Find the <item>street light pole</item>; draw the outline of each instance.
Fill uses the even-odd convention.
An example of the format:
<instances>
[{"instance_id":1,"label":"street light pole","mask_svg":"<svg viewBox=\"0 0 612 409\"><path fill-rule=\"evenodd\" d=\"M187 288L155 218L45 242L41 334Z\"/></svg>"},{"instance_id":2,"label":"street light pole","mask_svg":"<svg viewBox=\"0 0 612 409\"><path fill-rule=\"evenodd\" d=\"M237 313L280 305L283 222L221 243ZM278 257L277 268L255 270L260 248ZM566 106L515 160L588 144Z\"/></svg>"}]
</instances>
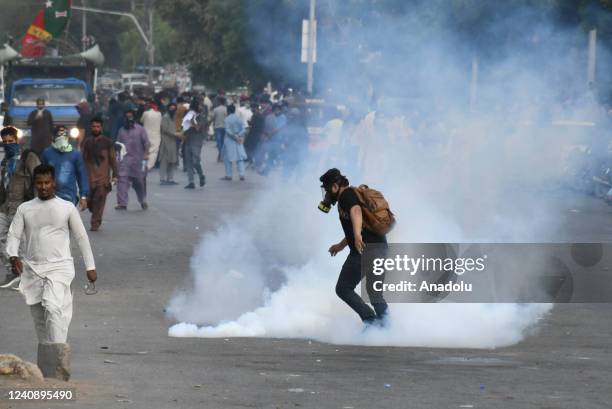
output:
<instances>
[{"instance_id":1,"label":"street light pole","mask_svg":"<svg viewBox=\"0 0 612 409\"><path fill-rule=\"evenodd\" d=\"M153 78L153 67L155 55L155 50L153 42L153 6L154 0L149 0L148 5L149 27L149 34L147 35L138 21L138 19L131 13L107 10L95 8L72 6L72 9L87 12L104 14L129 17L133 21L145 44L148 55L149 66L149 80L152 84Z\"/></svg>"},{"instance_id":2,"label":"street light pole","mask_svg":"<svg viewBox=\"0 0 612 409\"><path fill-rule=\"evenodd\" d=\"M152 85L153 79L153 68L155 60L154 34L154 0L149 0L148 5L149 30L149 43L148 48L149 70L149 81Z\"/></svg>"},{"instance_id":3,"label":"street light pole","mask_svg":"<svg viewBox=\"0 0 612 409\"><path fill-rule=\"evenodd\" d=\"M149 47L150 42L149 38L145 32L135 16L131 13L114 11L87 7L74 6L70 7L75 10L86 12L96 13L112 15L128 17L133 21L146 46Z\"/></svg>"},{"instance_id":4,"label":"street light pole","mask_svg":"<svg viewBox=\"0 0 612 409\"><path fill-rule=\"evenodd\" d=\"M85 51L87 48L87 14L84 10L83 12L82 21L82 51ZM82 0L81 3L84 9L85 7L86 9L86 0Z\"/></svg>"},{"instance_id":5,"label":"street light pole","mask_svg":"<svg viewBox=\"0 0 612 409\"><path fill-rule=\"evenodd\" d=\"M596 69L596 54L597 34L597 30L592 28L589 32L588 41L588 51L587 74L587 86L590 91L594 90L595 83Z\"/></svg>"},{"instance_id":6,"label":"street light pole","mask_svg":"<svg viewBox=\"0 0 612 409\"><path fill-rule=\"evenodd\" d=\"M316 0L310 0L309 26L308 35L308 52L307 85L307 91L311 96L313 92L313 84L314 80L313 76L314 62L314 46L316 37L315 28L315 14Z\"/></svg>"}]
</instances>

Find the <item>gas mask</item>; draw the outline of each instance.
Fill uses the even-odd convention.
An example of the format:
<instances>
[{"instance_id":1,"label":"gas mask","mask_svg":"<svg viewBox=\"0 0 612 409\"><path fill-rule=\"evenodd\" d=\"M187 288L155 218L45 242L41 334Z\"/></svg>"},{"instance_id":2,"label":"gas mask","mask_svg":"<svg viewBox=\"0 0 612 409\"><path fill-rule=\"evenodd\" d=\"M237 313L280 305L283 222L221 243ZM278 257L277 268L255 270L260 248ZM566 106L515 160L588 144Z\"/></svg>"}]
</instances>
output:
<instances>
[{"instance_id":1,"label":"gas mask","mask_svg":"<svg viewBox=\"0 0 612 409\"><path fill-rule=\"evenodd\" d=\"M330 185L327 189L325 186L321 186L323 196L323 200L318 204L318 209L325 213L329 213L332 207L336 204L338 199L337 194L333 193Z\"/></svg>"}]
</instances>

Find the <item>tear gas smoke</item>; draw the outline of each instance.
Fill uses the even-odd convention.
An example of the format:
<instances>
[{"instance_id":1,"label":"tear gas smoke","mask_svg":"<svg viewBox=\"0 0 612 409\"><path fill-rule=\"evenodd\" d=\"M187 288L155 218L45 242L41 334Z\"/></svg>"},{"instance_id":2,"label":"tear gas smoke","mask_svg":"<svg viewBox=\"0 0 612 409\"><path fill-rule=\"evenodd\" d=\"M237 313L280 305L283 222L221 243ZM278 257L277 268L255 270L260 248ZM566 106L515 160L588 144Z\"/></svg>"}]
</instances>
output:
<instances>
[{"instance_id":1,"label":"tear gas smoke","mask_svg":"<svg viewBox=\"0 0 612 409\"><path fill-rule=\"evenodd\" d=\"M227 219L216 232L207 234L196 248L192 263L194 287L189 293L177 296L170 302L169 313L182 322L169 329L170 336L204 337L256 336L261 337L308 338L343 344L436 346L441 347L480 347L489 348L512 344L521 340L524 330L534 323L549 309L549 305L409 304L391 304L389 330L373 330L362 334L362 325L357 316L334 293L335 282L345 254L330 259L327 249L331 243L339 241L342 235L335 214L327 217L316 208L320 195L315 171L300 176L300 181L275 179L264 192L260 193L252 208L232 220ZM459 225L451 218L436 209L435 203L424 200L406 200L409 196L423 197L417 180L405 180L403 185L397 185L391 180L383 184L400 221L409 221L399 225L389 238L396 241L401 237L403 241L436 241L458 239L465 237ZM213 324L201 328L194 324ZM304 188L311 181L312 188Z\"/></svg>"},{"instance_id":2,"label":"tear gas smoke","mask_svg":"<svg viewBox=\"0 0 612 409\"><path fill-rule=\"evenodd\" d=\"M551 305L473 304L390 304L390 327L363 332L360 320L333 292L345 252L331 259L326 248L342 239L342 232L336 216L325 215L316 208L320 200L318 177L329 167L339 167L353 184L366 183L384 192L399 222L388 239L392 242L519 242L558 241L564 196L558 188L564 177L568 142L549 124L554 117L592 120L598 108L588 97L567 99L563 96L585 87L585 80L578 73L580 58L568 62L566 49L574 47L579 35L558 30L521 12L496 23L489 30L524 29L528 44L501 44L495 56L483 59L470 104L470 70L475 50L462 45L460 37L431 23L427 16L443 14L441 2L417 2L422 6L385 20L376 14L377 24L369 24L365 13L355 42L376 40L381 48L374 53L346 45L343 52L322 55L332 61L317 70L321 90L333 89L333 98L347 103L352 114L344 117L343 142L305 160L300 172L288 179L274 175L241 214L225 219L216 231L205 235L196 247L192 261L193 289L176 295L169 304L169 315L180 322L169 329L170 337L222 337L241 336L307 338L343 344L491 348L517 343L551 309ZM355 96L355 89L376 89L376 110L367 114L371 98ZM253 37L260 47L267 39L260 36ZM437 4L441 9L431 9L427 4Z\"/></svg>"}]
</instances>

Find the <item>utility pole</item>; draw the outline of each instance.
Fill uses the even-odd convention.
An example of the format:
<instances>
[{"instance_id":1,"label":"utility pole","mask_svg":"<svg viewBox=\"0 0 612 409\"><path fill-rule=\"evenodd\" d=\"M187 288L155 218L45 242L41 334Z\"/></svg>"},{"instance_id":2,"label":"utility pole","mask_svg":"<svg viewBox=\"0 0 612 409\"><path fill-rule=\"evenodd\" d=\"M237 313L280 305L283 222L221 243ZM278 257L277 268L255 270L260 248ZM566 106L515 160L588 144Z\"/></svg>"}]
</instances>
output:
<instances>
[{"instance_id":1,"label":"utility pole","mask_svg":"<svg viewBox=\"0 0 612 409\"><path fill-rule=\"evenodd\" d=\"M475 55L472 60L471 82L470 91L470 110L474 111L476 104L478 87L479 67L479 60Z\"/></svg>"},{"instance_id":2,"label":"utility pole","mask_svg":"<svg viewBox=\"0 0 612 409\"><path fill-rule=\"evenodd\" d=\"M589 32L588 41L588 51L587 74L587 85L589 90L593 91L595 86L596 70L596 56L597 34L597 30L592 28Z\"/></svg>"},{"instance_id":3,"label":"utility pole","mask_svg":"<svg viewBox=\"0 0 612 409\"><path fill-rule=\"evenodd\" d=\"M308 74L307 83L307 91L311 96L313 92L313 84L314 80L313 76L314 66L314 47L316 39L315 24L315 14L316 0L310 0L309 26L308 35L308 61L307 76Z\"/></svg>"},{"instance_id":4,"label":"utility pole","mask_svg":"<svg viewBox=\"0 0 612 409\"><path fill-rule=\"evenodd\" d=\"M82 51L86 51L88 43L87 38L87 15L86 11L83 11L82 18ZM86 9L87 5L87 4L86 0L82 0L81 3L83 8Z\"/></svg>"},{"instance_id":5,"label":"utility pole","mask_svg":"<svg viewBox=\"0 0 612 409\"><path fill-rule=\"evenodd\" d=\"M155 60L154 34L154 0L149 0L147 3L149 23L149 41L148 48L149 70L149 81L152 85L153 79L153 68Z\"/></svg>"},{"instance_id":6,"label":"utility pole","mask_svg":"<svg viewBox=\"0 0 612 409\"><path fill-rule=\"evenodd\" d=\"M149 58L150 60L154 59L154 54L152 50L154 50L150 41L152 38L152 32L151 35L147 35L143 29L135 15L131 13L100 9L96 8L86 7L72 6L72 9L85 12L96 13L118 16L122 16L130 18L134 24L142 38L149 52Z\"/></svg>"}]
</instances>

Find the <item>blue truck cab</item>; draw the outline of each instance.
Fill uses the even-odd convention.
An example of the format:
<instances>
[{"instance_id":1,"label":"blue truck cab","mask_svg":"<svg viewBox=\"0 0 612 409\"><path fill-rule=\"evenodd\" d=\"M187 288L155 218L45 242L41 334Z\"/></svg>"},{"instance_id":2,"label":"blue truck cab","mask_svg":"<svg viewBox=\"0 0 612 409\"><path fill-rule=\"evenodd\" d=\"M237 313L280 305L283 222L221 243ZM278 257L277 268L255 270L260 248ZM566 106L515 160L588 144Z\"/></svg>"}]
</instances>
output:
<instances>
[{"instance_id":1,"label":"blue truck cab","mask_svg":"<svg viewBox=\"0 0 612 409\"><path fill-rule=\"evenodd\" d=\"M75 78L63 78L59 79L47 78L43 79L23 78L12 82L7 97L9 115L13 118L14 124L18 129L22 130L24 136L29 137L29 128L26 123L30 113L36 109L36 99L44 98L47 110L52 114L55 125L63 125L70 129L76 126L79 116L76 105L83 101L92 101L92 90L85 81Z\"/></svg>"}]
</instances>

